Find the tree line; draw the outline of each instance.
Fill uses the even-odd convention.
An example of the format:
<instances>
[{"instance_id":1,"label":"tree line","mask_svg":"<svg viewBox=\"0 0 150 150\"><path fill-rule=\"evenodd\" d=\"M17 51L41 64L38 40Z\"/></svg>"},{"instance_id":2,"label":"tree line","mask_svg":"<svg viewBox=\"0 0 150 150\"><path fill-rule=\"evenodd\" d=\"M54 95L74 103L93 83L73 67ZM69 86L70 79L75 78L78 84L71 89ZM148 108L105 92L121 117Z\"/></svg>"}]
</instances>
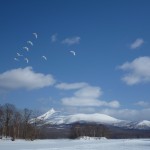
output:
<instances>
[{"instance_id":1,"label":"tree line","mask_svg":"<svg viewBox=\"0 0 150 150\"><path fill-rule=\"evenodd\" d=\"M15 140L16 138L20 139L24 139L29 140L27 139L33 140L37 138L38 138L39 132L40 132L40 128L38 126L38 120L35 119L37 118L33 116L37 115L33 113L33 111L26 108L22 110L16 108L14 105L10 104L3 104L5 105L0 105L0 138L6 138L11 137L12 140ZM31 122L31 118L35 118L32 124Z\"/></svg>"},{"instance_id":2,"label":"tree line","mask_svg":"<svg viewBox=\"0 0 150 150\"><path fill-rule=\"evenodd\" d=\"M73 139L81 137L93 137L97 138L104 137L108 137L109 129L105 126L101 124L88 123L88 124L77 123L75 124L71 127L70 138L74 138Z\"/></svg>"}]
</instances>

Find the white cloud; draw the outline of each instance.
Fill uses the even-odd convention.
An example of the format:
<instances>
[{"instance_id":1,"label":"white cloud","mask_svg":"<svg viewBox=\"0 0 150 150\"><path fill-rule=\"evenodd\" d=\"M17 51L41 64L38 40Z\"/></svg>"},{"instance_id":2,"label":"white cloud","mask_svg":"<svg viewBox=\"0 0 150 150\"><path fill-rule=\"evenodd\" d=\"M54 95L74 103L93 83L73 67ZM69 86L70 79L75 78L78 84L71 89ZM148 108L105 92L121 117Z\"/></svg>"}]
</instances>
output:
<instances>
[{"instance_id":1,"label":"white cloud","mask_svg":"<svg viewBox=\"0 0 150 150\"><path fill-rule=\"evenodd\" d=\"M65 97L61 99L63 105L67 106L86 107L84 106L88 107L95 106L93 107L103 106L107 107L118 108L120 105L118 101L110 101L110 102L99 100L99 98L102 94L102 91L100 87L91 86L86 83L78 83L68 84L64 83L66 84L60 84L58 85L62 85L58 88L68 90L73 89L77 89L74 93L72 97Z\"/></svg>"},{"instance_id":2,"label":"white cloud","mask_svg":"<svg viewBox=\"0 0 150 150\"><path fill-rule=\"evenodd\" d=\"M51 38L51 42L56 42L57 40L57 34L56 33L52 35Z\"/></svg>"},{"instance_id":3,"label":"white cloud","mask_svg":"<svg viewBox=\"0 0 150 150\"><path fill-rule=\"evenodd\" d=\"M102 91L100 87L89 86L85 86L87 87L84 87L80 89L74 93L75 96L81 98L79 97L90 98L97 98L102 95Z\"/></svg>"},{"instance_id":4,"label":"white cloud","mask_svg":"<svg viewBox=\"0 0 150 150\"><path fill-rule=\"evenodd\" d=\"M88 85L87 83L81 82L79 83L71 83L73 84L63 83L57 84L55 87L59 89L66 90L70 90L79 89Z\"/></svg>"},{"instance_id":5,"label":"white cloud","mask_svg":"<svg viewBox=\"0 0 150 150\"><path fill-rule=\"evenodd\" d=\"M101 113L109 115L115 117L119 119L126 120L134 120L132 121L139 120L146 120L146 119L150 120L150 114L149 116L150 112L150 108L146 108L148 109L135 110L137 109L103 109L98 113Z\"/></svg>"},{"instance_id":6,"label":"white cloud","mask_svg":"<svg viewBox=\"0 0 150 150\"><path fill-rule=\"evenodd\" d=\"M67 98L68 97L62 99L63 106L64 105L71 106L86 107L84 106L88 107L86 106L95 107L100 107L102 106L114 108L118 108L120 105L118 101L109 101L111 102L102 101L98 99L91 98L79 97L69 97Z\"/></svg>"},{"instance_id":7,"label":"white cloud","mask_svg":"<svg viewBox=\"0 0 150 150\"><path fill-rule=\"evenodd\" d=\"M111 101L107 103L106 102L106 106L108 106L114 108L119 108L120 107L120 103L116 100L112 100L114 101Z\"/></svg>"},{"instance_id":8,"label":"white cloud","mask_svg":"<svg viewBox=\"0 0 150 150\"><path fill-rule=\"evenodd\" d=\"M67 38L62 41L62 44L66 44L70 45L77 44L79 43L81 38L79 36L75 36L77 37Z\"/></svg>"},{"instance_id":9,"label":"white cloud","mask_svg":"<svg viewBox=\"0 0 150 150\"><path fill-rule=\"evenodd\" d=\"M64 98L63 97L62 102L64 105L73 106L98 106L99 104L99 100L90 98L86 98L82 97L83 98L79 97L69 97L67 98L68 97Z\"/></svg>"},{"instance_id":10,"label":"white cloud","mask_svg":"<svg viewBox=\"0 0 150 150\"><path fill-rule=\"evenodd\" d=\"M71 113L69 114L83 113L95 113L96 111L95 107L77 107L71 106L73 107L68 106L70 107L66 106L68 107L63 107L61 110L61 111Z\"/></svg>"},{"instance_id":11,"label":"white cloud","mask_svg":"<svg viewBox=\"0 0 150 150\"><path fill-rule=\"evenodd\" d=\"M149 107L150 105L150 103L149 103L145 101L139 101L136 103L134 104L142 107Z\"/></svg>"},{"instance_id":12,"label":"white cloud","mask_svg":"<svg viewBox=\"0 0 150 150\"><path fill-rule=\"evenodd\" d=\"M30 90L34 89L43 88L54 84L55 82L55 81L52 75L48 74L49 75L45 75L41 73L37 73L33 71L32 67L27 67L23 69L22 68L14 69L7 71L1 74L0 75L0 88L3 89L17 89L24 88Z\"/></svg>"},{"instance_id":13,"label":"white cloud","mask_svg":"<svg viewBox=\"0 0 150 150\"><path fill-rule=\"evenodd\" d=\"M120 66L118 67L124 71L127 71L128 73L124 75L125 76L121 79L127 84L130 85L134 85L134 84L150 82L150 57L148 57L144 56L146 57L141 57L137 58L131 62L127 62Z\"/></svg>"},{"instance_id":14,"label":"white cloud","mask_svg":"<svg viewBox=\"0 0 150 150\"><path fill-rule=\"evenodd\" d=\"M140 47L144 42L144 40L140 38L136 39L130 46L131 49L136 49Z\"/></svg>"}]
</instances>

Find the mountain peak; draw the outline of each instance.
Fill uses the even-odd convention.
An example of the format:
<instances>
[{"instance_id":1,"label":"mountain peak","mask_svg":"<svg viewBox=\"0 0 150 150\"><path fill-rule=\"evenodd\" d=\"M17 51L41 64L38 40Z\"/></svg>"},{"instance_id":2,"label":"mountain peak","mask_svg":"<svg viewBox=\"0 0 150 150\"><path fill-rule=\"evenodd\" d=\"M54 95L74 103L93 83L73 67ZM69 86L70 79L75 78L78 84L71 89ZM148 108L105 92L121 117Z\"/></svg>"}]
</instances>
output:
<instances>
[{"instance_id":1,"label":"mountain peak","mask_svg":"<svg viewBox=\"0 0 150 150\"><path fill-rule=\"evenodd\" d=\"M146 126L150 127L150 121L146 120L144 120L140 122L136 125L139 126Z\"/></svg>"},{"instance_id":2,"label":"mountain peak","mask_svg":"<svg viewBox=\"0 0 150 150\"><path fill-rule=\"evenodd\" d=\"M45 120L47 119L56 112L52 107L51 109L42 115L38 117L38 119Z\"/></svg>"},{"instance_id":3,"label":"mountain peak","mask_svg":"<svg viewBox=\"0 0 150 150\"><path fill-rule=\"evenodd\" d=\"M55 108L51 108L48 112L55 113L53 112L57 112L53 109Z\"/></svg>"}]
</instances>

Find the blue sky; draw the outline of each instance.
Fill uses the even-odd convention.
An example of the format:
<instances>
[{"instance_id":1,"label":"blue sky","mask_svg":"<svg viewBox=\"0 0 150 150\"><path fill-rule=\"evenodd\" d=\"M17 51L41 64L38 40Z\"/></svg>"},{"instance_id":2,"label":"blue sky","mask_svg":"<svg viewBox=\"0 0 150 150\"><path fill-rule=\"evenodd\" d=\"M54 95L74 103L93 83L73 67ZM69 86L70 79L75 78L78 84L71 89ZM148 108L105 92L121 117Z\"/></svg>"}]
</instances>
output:
<instances>
[{"instance_id":1,"label":"blue sky","mask_svg":"<svg viewBox=\"0 0 150 150\"><path fill-rule=\"evenodd\" d=\"M6 0L1 0L0 11L0 41L1 45L0 66L0 103L3 104L8 102L14 104L20 108L25 108L38 109L42 111L46 111L52 107L58 110L71 113L104 113L121 119L140 120L145 119L150 120L150 97L149 93L150 85L150 29L149 31L150 23L149 17L150 11L150 2L147 0L134 0L130 1L110 0L105 1L103 0L61 0L31 0L16 0L12 1ZM27 51L22 47L28 47L30 51ZM30 44L26 41L32 41L33 46ZM37 39L32 33L37 33ZM75 56L69 51L75 51ZM26 57L29 61L28 64L25 60ZM24 56L17 56L18 53ZM46 56L46 60L41 56Z\"/></svg>"}]
</instances>

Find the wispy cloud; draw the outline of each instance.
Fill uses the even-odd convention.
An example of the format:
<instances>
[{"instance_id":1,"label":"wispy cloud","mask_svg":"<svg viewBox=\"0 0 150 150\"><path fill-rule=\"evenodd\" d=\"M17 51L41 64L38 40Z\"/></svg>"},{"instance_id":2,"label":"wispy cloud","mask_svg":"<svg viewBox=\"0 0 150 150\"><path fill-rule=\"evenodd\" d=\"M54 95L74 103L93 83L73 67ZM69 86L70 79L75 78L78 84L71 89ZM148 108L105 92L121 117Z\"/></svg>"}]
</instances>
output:
<instances>
[{"instance_id":1,"label":"wispy cloud","mask_svg":"<svg viewBox=\"0 0 150 150\"><path fill-rule=\"evenodd\" d=\"M150 107L150 103L145 101L137 101L139 102L135 103L135 105L143 107Z\"/></svg>"},{"instance_id":2,"label":"wispy cloud","mask_svg":"<svg viewBox=\"0 0 150 150\"><path fill-rule=\"evenodd\" d=\"M140 83L145 83L150 82L150 57L144 56L146 57L141 57L137 58L131 62L125 62L123 65L119 66L120 69L127 72L128 73L124 75L122 79L126 84L131 85L137 84Z\"/></svg>"},{"instance_id":3,"label":"wispy cloud","mask_svg":"<svg viewBox=\"0 0 150 150\"><path fill-rule=\"evenodd\" d=\"M150 108L143 109L139 110L133 109L114 109L106 108L101 110L98 112L105 114L115 117L119 119L127 120L131 120L135 121L135 120L139 121L140 120L144 120L149 119L150 121L150 114L149 116L150 112Z\"/></svg>"},{"instance_id":4,"label":"wispy cloud","mask_svg":"<svg viewBox=\"0 0 150 150\"><path fill-rule=\"evenodd\" d=\"M57 33L56 33L52 35L51 38L51 42L56 42L57 40Z\"/></svg>"},{"instance_id":5,"label":"wispy cloud","mask_svg":"<svg viewBox=\"0 0 150 150\"><path fill-rule=\"evenodd\" d=\"M81 82L82 83L74 83L70 84L64 83L57 85L57 89L59 86L59 89L68 90L76 89L76 90L73 94L73 96L69 97L65 97L61 99L63 105L68 106L85 107L85 106L88 107L95 106L93 107L103 106L107 107L118 108L120 106L119 102L115 100L113 101L108 101L110 102L99 100L99 99L103 92L102 91L100 87L92 86L89 85L89 84Z\"/></svg>"},{"instance_id":6,"label":"wispy cloud","mask_svg":"<svg viewBox=\"0 0 150 150\"><path fill-rule=\"evenodd\" d=\"M65 83L61 83L56 85L55 87L59 89L66 90L70 90L79 89L88 85L88 84L84 82L81 82L77 83L70 83L72 84Z\"/></svg>"},{"instance_id":7,"label":"wispy cloud","mask_svg":"<svg viewBox=\"0 0 150 150\"><path fill-rule=\"evenodd\" d=\"M136 49L140 47L144 42L145 41L141 38L139 38L135 40L130 46L131 49Z\"/></svg>"},{"instance_id":8,"label":"wispy cloud","mask_svg":"<svg viewBox=\"0 0 150 150\"><path fill-rule=\"evenodd\" d=\"M61 111L63 112L67 112L71 114L82 113L95 113L96 111L95 107L87 107L89 106L85 107L79 107L71 106L73 107L68 106L70 107L67 106L66 107L62 107Z\"/></svg>"},{"instance_id":9,"label":"wispy cloud","mask_svg":"<svg viewBox=\"0 0 150 150\"><path fill-rule=\"evenodd\" d=\"M67 38L62 41L62 44L73 45L74 44L78 44L79 43L81 38L78 36L75 37Z\"/></svg>"},{"instance_id":10,"label":"wispy cloud","mask_svg":"<svg viewBox=\"0 0 150 150\"><path fill-rule=\"evenodd\" d=\"M0 75L0 89L17 89L24 88L30 90L42 88L52 85L55 83L55 80L52 75L48 74L49 75L45 75L41 73L37 73L33 71L32 67L27 67L23 69L22 68L14 69L7 71L1 74Z\"/></svg>"}]
</instances>

